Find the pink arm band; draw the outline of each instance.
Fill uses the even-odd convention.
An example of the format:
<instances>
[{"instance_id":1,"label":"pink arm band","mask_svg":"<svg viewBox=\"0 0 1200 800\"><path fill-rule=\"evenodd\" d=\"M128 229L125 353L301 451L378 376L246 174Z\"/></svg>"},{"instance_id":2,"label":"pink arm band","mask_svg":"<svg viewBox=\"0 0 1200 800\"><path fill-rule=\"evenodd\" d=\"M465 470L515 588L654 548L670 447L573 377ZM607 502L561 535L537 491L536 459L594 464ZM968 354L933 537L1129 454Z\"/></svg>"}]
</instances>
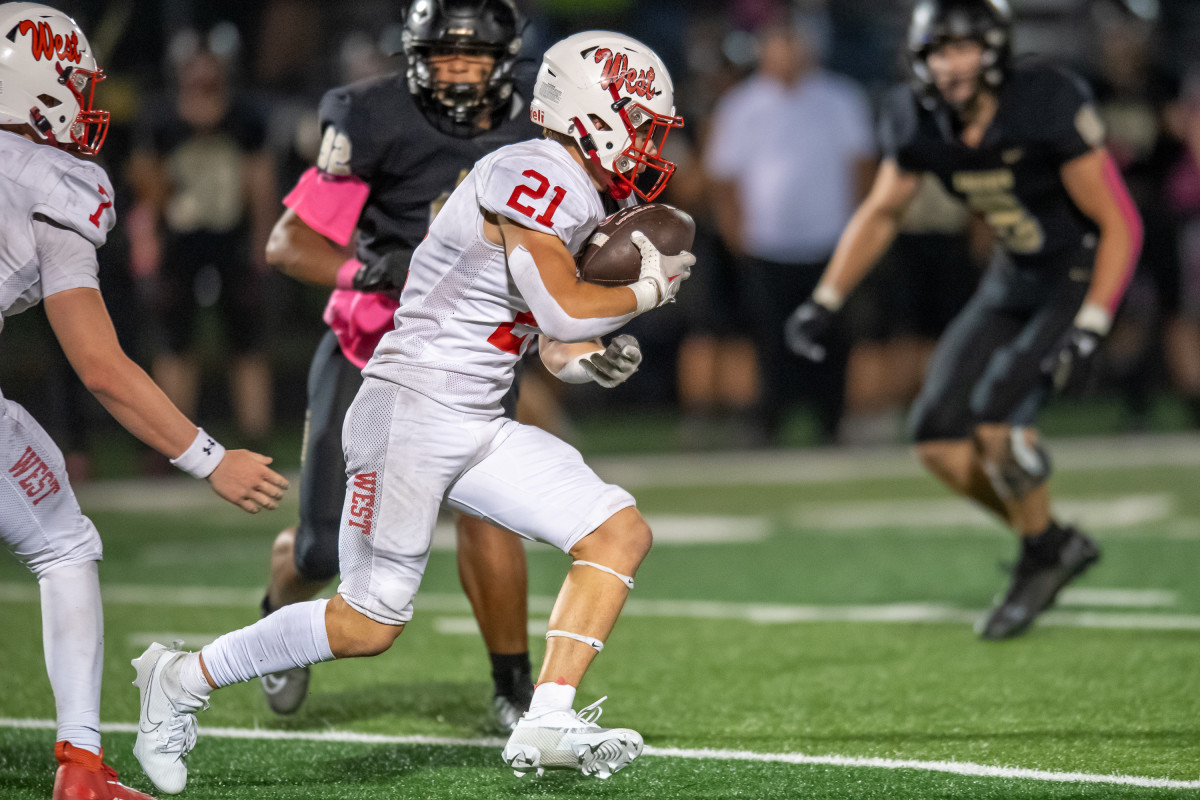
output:
<instances>
[{"instance_id":1,"label":"pink arm band","mask_svg":"<svg viewBox=\"0 0 1200 800\"><path fill-rule=\"evenodd\" d=\"M1111 156L1106 156L1104 167L1105 180L1114 198L1129 229L1131 241L1130 250L1119 290L1109 305L1109 314L1115 313L1135 270L1141 251L1143 240L1143 226L1141 218L1121 176L1117 166Z\"/></svg>"},{"instance_id":2,"label":"pink arm band","mask_svg":"<svg viewBox=\"0 0 1200 800\"><path fill-rule=\"evenodd\" d=\"M301 177L294 188L283 200L284 205L291 209L313 230L342 245L348 244L355 230L359 216L370 192L370 186L357 177L333 177L320 172L316 167L311 167Z\"/></svg>"},{"instance_id":3,"label":"pink arm band","mask_svg":"<svg viewBox=\"0 0 1200 800\"><path fill-rule=\"evenodd\" d=\"M353 279L355 275L362 266L362 262L355 258L351 258L344 262L337 272L336 281L336 288L342 290L353 290Z\"/></svg>"}]
</instances>

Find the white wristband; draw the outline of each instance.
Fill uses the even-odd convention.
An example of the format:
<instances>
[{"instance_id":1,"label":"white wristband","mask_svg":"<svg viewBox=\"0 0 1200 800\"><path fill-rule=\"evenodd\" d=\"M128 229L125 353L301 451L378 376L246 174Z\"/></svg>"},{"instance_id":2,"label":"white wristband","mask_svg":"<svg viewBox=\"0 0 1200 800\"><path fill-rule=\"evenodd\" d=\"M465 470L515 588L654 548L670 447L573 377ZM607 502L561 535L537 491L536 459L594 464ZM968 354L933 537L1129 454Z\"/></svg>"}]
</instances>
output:
<instances>
[{"instance_id":1,"label":"white wristband","mask_svg":"<svg viewBox=\"0 0 1200 800\"><path fill-rule=\"evenodd\" d=\"M193 476L201 479L209 477L223 459L226 449L202 429L198 427L196 436L190 446L178 457L170 460L171 464Z\"/></svg>"},{"instance_id":2,"label":"white wristband","mask_svg":"<svg viewBox=\"0 0 1200 800\"><path fill-rule=\"evenodd\" d=\"M834 288L820 283L813 292L812 298L814 302L830 311L836 312L840 309L844 302L844 296Z\"/></svg>"},{"instance_id":3,"label":"white wristband","mask_svg":"<svg viewBox=\"0 0 1200 800\"><path fill-rule=\"evenodd\" d=\"M633 291L637 300L636 314L642 314L657 307L660 301L658 284L653 279L644 278L626 287Z\"/></svg>"},{"instance_id":4,"label":"white wristband","mask_svg":"<svg viewBox=\"0 0 1200 800\"><path fill-rule=\"evenodd\" d=\"M1111 328L1112 317L1108 310L1098 305L1091 303L1085 303L1074 319L1074 325L1078 328L1092 332L1105 337Z\"/></svg>"}]
</instances>

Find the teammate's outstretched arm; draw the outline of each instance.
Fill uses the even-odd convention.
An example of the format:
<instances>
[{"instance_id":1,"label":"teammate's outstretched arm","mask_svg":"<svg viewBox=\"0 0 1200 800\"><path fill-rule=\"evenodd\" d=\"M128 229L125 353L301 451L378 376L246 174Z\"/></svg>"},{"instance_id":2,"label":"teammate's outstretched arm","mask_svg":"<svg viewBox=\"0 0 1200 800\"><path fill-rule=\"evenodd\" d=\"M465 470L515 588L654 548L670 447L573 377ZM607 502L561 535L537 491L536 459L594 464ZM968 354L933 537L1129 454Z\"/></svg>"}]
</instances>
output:
<instances>
[{"instance_id":1,"label":"teammate's outstretched arm","mask_svg":"<svg viewBox=\"0 0 1200 800\"><path fill-rule=\"evenodd\" d=\"M921 175L904 170L892 159L885 159L878 170L870 192L856 211L842 234L832 257L810 299L801 304L786 322L784 335L789 348L795 354L817 361L823 360L825 352L822 342L832 328L833 317L849 294L871 270L895 239L903 216L920 186Z\"/></svg>"},{"instance_id":2,"label":"teammate's outstretched arm","mask_svg":"<svg viewBox=\"0 0 1200 800\"><path fill-rule=\"evenodd\" d=\"M270 458L247 450L228 451L215 463L219 445L204 452L206 441L195 447L200 431L171 402L145 372L126 356L119 344L100 292L91 288L75 288L49 295L44 301L47 316L64 353L83 383L121 425L143 442L176 461L180 467L199 477L206 477L219 496L253 514L262 508L275 509L288 484L286 479L269 468ZM81 237L82 246L90 247Z\"/></svg>"},{"instance_id":3,"label":"teammate's outstretched arm","mask_svg":"<svg viewBox=\"0 0 1200 800\"><path fill-rule=\"evenodd\" d=\"M1142 222L1115 164L1106 149L1097 148L1066 163L1059 169L1063 184L1075 205L1099 226L1099 238L1089 290L1072 326L1056 351L1043 366L1058 391L1070 391L1085 386L1091 371L1088 367L1099 351L1101 341L1110 331L1113 316L1128 284L1140 254L1143 233Z\"/></svg>"}]
</instances>

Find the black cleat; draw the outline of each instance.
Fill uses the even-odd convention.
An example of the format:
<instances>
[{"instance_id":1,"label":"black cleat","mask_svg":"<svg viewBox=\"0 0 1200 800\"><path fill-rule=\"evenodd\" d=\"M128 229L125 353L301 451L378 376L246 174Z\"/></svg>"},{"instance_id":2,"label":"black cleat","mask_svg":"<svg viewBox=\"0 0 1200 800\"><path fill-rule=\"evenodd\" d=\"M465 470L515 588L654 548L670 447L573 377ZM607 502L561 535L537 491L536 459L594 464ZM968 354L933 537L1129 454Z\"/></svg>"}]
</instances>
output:
<instances>
[{"instance_id":1,"label":"black cleat","mask_svg":"<svg viewBox=\"0 0 1200 800\"><path fill-rule=\"evenodd\" d=\"M1024 547L1020 560L1013 570L1011 585L1003 599L977 627L977 631L984 640L997 641L1013 638L1026 632L1039 614L1052 606L1060 590L1100 559L1100 549L1093 540L1075 528L1065 528L1066 537L1052 560L1037 559Z\"/></svg>"}]
</instances>

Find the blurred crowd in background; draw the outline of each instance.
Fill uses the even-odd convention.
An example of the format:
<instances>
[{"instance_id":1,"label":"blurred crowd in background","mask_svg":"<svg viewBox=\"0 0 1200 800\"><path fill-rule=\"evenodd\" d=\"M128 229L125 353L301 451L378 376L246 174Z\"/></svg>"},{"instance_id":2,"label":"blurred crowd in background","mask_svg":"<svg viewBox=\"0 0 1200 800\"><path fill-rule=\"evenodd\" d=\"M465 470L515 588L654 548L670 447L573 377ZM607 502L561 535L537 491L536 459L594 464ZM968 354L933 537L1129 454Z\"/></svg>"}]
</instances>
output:
<instances>
[{"instance_id":1,"label":"blurred crowd in background","mask_svg":"<svg viewBox=\"0 0 1200 800\"><path fill-rule=\"evenodd\" d=\"M653 46L670 68L686 127L668 143L678 169L664 197L697 219L697 266L675 309L630 323L647 356L638 377L615 390L551 385L568 417L636 408L669 413L679 447L769 446L785 442L785 424L793 414L807 415L815 443L895 442L934 341L974 288L991 246L988 232L929 180L887 259L851 300L839 338L820 367L800 362L782 347L782 320L810 291L877 165L874 107L886 88L906 78L903 41L911 3L895 0L517 0L528 21L522 51L531 74L547 45L577 30L602 27L627 33ZM112 128L100 158L117 187L118 228L100 253L102 284L123 343L190 417L236 430L238 446L267 447L275 431L301 427L307 366L324 328L320 316L327 293L274 274L264 261L264 241L283 208L279 201L318 154L317 102L332 87L405 67L399 51L405 0L263 0L83 0L56 3L83 24L109 77L97 92L99 106L112 110ZM1145 427L1162 397L1172 398L1200 427L1200 1L1180 0L1014 0L1016 52L1048 54L1079 70L1092 83L1110 143L1145 220L1146 248L1107 347L1098 393L1120 403L1127 428ZM110 424L77 384L39 315L29 314L6 326L0 385L34 411L68 453L84 453L97 427Z\"/></svg>"}]
</instances>

